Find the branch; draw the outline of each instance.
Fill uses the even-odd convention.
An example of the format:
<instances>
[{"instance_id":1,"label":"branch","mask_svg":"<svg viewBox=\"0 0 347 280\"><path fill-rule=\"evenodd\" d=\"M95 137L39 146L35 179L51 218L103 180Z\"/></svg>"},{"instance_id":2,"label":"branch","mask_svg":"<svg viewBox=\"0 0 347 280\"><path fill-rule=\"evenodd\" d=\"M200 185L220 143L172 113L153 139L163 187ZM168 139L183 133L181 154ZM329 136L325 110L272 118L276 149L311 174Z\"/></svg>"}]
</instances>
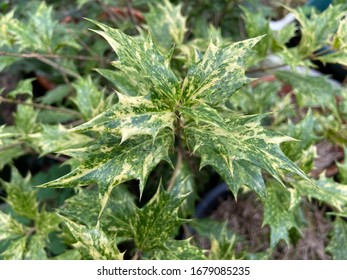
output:
<instances>
[{"instance_id":1,"label":"branch","mask_svg":"<svg viewBox=\"0 0 347 280\"><path fill-rule=\"evenodd\" d=\"M0 51L0 56L18 57L21 58L33 58L37 59L41 57L47 58L58 59L71 59L87 61L98 61L102 60L101 58L97 57L88 56L78 55L70 55L50 54L30 53L15 53Z\"/></svg>"},{"instance_id":2,"label":"branch","mask_svg":"<svg viewBox=\"0 0 347 280\"><path fill-rule=\"evenodd\" d=\"M8 99L1 96L0 97L0 103L2 102L12 104L19 104L29 106L31 106L35 108L46 110L50 110L66 114L73 115L80 117L81 117L81 114L78 112L69 109L56 107L48 105L33 103L26 103L25 101Z\"/></svg>"}]
</instances>

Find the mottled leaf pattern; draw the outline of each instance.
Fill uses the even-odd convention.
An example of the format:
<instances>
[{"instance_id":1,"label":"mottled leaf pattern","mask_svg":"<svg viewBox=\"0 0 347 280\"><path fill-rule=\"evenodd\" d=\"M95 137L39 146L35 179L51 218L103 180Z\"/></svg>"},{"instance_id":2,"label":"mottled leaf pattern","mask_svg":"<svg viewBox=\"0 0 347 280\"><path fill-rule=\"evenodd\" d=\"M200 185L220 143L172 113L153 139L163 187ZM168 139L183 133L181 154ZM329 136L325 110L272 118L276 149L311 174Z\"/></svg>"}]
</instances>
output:
<instances>
[{"instance_id":1,"label":"mottled leaf pattern","mask_svg":"<svg viewBox=\"0 0 347 280\"><path fill-rule=\"evenodd\" d=\"M150 9L149 13L145 14L146 23L152 35L154 40L163 52L167 52L171 49L173 44L179 45L183 43L184 37L187 30L186 25L186 18L181 14L181 10L182 6L180 5L175 6L166 0L161 3L157 3L154 5L150 5ZM160 22L160 25L157 23Z\"/></svg>"},{"instance_id":2,"label":"mottled leaf pattern","mask_svg":"<svg viewBox=\"0 0 347 280\"><path fill-rule=\"evenodd\" d=\"M163 129L167 127L173 129L173 123L175 119L174 113L167 111L159 111L153 103L143 97L132 97L123 95L118 92L118 103L108 110L88 122L77 127L72 130L77 132L94 131L104 133L120 134L122 138L121 143L133 136L144 134L150 135L154 137Z\"/></svg>"},{"instance_id":3,"label":"mottled leaf pattern","mask_svg":"<svg viewBox=\"0 0 347 280\"><path fill-rule=\"evenodd\" d=\"M150 91L145 95L150 95L152 100L160 101L161 106L167 106L171 108L175 105L179 89L179 84L178 80L169 66L169 58L162 55L154 45L150 35L145 42L137 41L133 38L126 35L122 32L120 30L114 29L100 23L94 22L96 24L104 31L95 31L106 39L118 56L119 60L114 65L131 76L133 75L137 77L137 86L144 85L147 89L150 84Z\"/></svg>"},{"instance_id":4,"label":"mottled leaf pattern","mask_svg":"<svg viewBox=\"0 0 347 280\"><path fill-rule=\"evenodd\" d=\"M194 246L190 244L190 240L170 240L164 244L163 248L157 248L154 250L148 252L144 257L144 259L157 260L202 260L206 259L204 252L201 248Z\"/></svg>"},{"instance_id":5,"label":"mottled leaf pattern","mask_svg":"<svg viewBox=\"0 0 347 280\"><path fill-rule=\"evenodd\" d=\"M238 89L251 80L244 75L245 69L241 57L244 57L250 50L261 38L255 38L235 43L223 45L211 42L203 57L189 67L187 75L183 81L182 90L182 98L187 105L196 102L196 99L202 99L206 102L210 101L214 103L220 103L222 102Z\"/></svg>"},{"instance_id":6,"label":"mottled leaf pattern","mask_svg":"<svg viewBox=\"0 0 347 280\"><path fill-rule=\"evenodd\" d=\"M73 235L76 239L77 243L73 245L78 249L85 258L89 258L95 260L123 260L123 254L119 252L116 243L115 238L111 239L106 236L104 232L100 229L95 227L91 228L78 224L66 218L63 218L66 224Z\"/></svg>"},{"instance_id":7,"label":"mottled leaf pattern","mask_svg":"<svg viewBox=\"0 0 347 280\"><path fill-rule=\"evenodd\" d=\"M264 222L262 223L269 225L271 229L270 245L273 249L279 241L282 240L289 244L289 230L295 228L299 230L299 226L295 219L295 212L297 209L293 208L289 209L290 207L290 195L289 191L282 187L277 182L272 180L267 183L267 197L263 200L264 208Z\"/></svg>"},{"instance_id":8,"label":"mottled leaf pattern","mask_svg":"<svg viewBox=\"0 0 347 280\"><path fill-rule=\"evenodd\" d=\"M331 234L331 239L328 245L327 250L329 252L330 252L335 260L347 260L347 245L346 247L347 241L347 222L340 218L338 216L334 222L334 225Z\"/></svg>"},{"instance_id":9,"label":"mottled leaf pattern","mask_svg":"<svg viewBox=\"0 0 347 280\"><path fill-rule=\"evenodd\" d=\"M35 219L38 213L38 204L36 200L37 190L36 192L30 183L30 176L23 178L16 169L12 166L11 173L11 182L6 182L0 179L0 181L5 188L7 194L6 201L17 214L21 216L26 217L30 219Z\"/></svg>"},{"instance_id":10,"label":"mottled leaf pattern","mask_svg":"<svg viewBox=\"0 0 347 280\"><path fill-rule=\"evenodd\" d=\"M316 183L318 187L313 186L304 181L300 181L293 183L296 189L301 195L306 196L310 198L314 198L318 200L326 203L332 206L341 211L343 207L347 206L347 185L340 184L334 181L330 178L325 178L327 177L322 176Z\"/></svg>"},{"instance_id":11,"label":"mottled leaf pattern","mask_svg":"<svg viewBox=\"0 0 347 280\"><path fill-rule=\"evenodd\" d=\"M64 153L72 156L76 156L83 160L79 167L68 174L56 180L43 185L40 187L66 187L81 186L93 183L98 183L101 196L102 209L103 209L113 188L123 182L133 179L138 179L140 182L140 190L143 191L148 175L157 164L163 160L170 162L168 155L168 151L173 145L173 136L172 131L164 130L154 139L151 137L140 137L129 140L119 145L121 139L113 135L106 133L102 135L99 139L84 148L68 150L64 151Z\"/></svg>"},{"instance_id":12,"label":"mottled leaf pattern","mask_svg":"<svg viewBox=\"0 0 347 280\"><path fill-rule=\"evenodd\" d=\"M294 173L303 178L307 178L305 174L288 159L287 159L279 148L278 144L285 141L291 140L291 138L264 129L260 124L261 116L236 116L229 121L223 122L223 127L219 126L217 122L215 126L205 124L201 124L197 126L190 124L185 129L186 140L191 151L195 152L201 156L201 166L210 165L217 170L236 196L238 190L242 185L246 185L263 196L265 193L263 180L259 169L264 169L280 182L282 182L278 174L278 170L282 169ZM204 121L203 117L197 121ZM209 123L210 119L205 122Z\"/></svg>"}]
</instances>

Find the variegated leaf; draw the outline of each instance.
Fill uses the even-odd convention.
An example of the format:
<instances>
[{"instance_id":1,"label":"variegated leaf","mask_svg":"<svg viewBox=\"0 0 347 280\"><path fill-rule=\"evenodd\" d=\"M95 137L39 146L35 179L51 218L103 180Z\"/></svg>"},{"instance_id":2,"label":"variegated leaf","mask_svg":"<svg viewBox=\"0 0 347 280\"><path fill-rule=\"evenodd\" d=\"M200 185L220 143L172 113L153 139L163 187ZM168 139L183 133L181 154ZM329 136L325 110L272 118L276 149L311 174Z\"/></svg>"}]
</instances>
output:
<instances>
[{"instance_id":1,"label":"variegated leaf","mask_svg":"<svg viewBox=\"0 0 347 280\"><path fill-rule=\"evenodd\" d=\"M26 227L10 216L0 211L0 241L7 240L16 239L20 237L25 235L26 231Z\"/></svg>"},{"instance_id":2,"label":"variegated leaf","mask_svg":"<svg viewBox=\"0 0 347 280\"><path fill-rule=\"evenodd\" d=\"M187 143L190 150L201 156L201 167L209 165L216 169L231 189L235 196L238 190L242 185L246 185L262 196L265 194L265 187L260 170L263 169L269 173L278 181L282 182L279 174L281 170L285 170L297 175L308 180L307 176L285 156L279 148L279 144L292 139L277 133L265 130L260 123L262 116L230 116L230 120L223 121L222 126L216 121L214 126L211 125L213 119L217 119L216 112L210 111L214 112L207 118L200 114L198 119L193 116L198 125L193 123L186 125L184 130Z\"/></svg>"},{"instance_id":3,"label":"variegated leaf","mask_svg":"<svg viewBox=\"0 0 347 280\"><path fill-rule=\"evenodd\" d=\"M24 236L20 238L11 242L9 246L7 247L5 251L0 254L0 259L7 260L22 260L24 257L26 249L27 242L27 238L28 237Z\"/></svg>"},{"instance_id":4,"label":"variegated leaf","mask_svg":"<svg viewBox=\"0 0 347 280\"><path fill-rule=\"evenodd\" d=\"M96 227L92 228L89 228L83 225L78 224L66 218L63 218L64 221L75 238L76 237L77 243L73 245L79 250L84 257L88 259L99 260L123 260L123 254L119 252L116 242L115 238L110 239L101 229Z\"/></svg>"},{"instance_id":5,"label":"variegated leaf","mask_svg":"<svg viewBox=\"0 0 347 280\"><path fill-rule=\"evenodd\" d=\"M121 143L133 136L145 134L153 136L153 139L163 129L167 127L173 129L173 123L175 119L175 115L173 112L166 110L158 110L158 109L153 102L143 97L131 97L118 93L118 103L103 113L88 122L81 125L71 130L73 131L80 132L93 131L91 132L120 134L122 138Z\"/></svg>"},{"instance_id":6,"label":"variegated leaf","mask_svg":"<svg viewBox=\"0 0 347 280\"><path fill-rule=\"evenodd\" d=\"M136 211L135 215L129 217L129 226L133 233L133 237L136 245L140 250L147 251L157 248L163 247L166 242L172 235L179 225L185 222L185 220L178 218L178 211L180 206L185 199L187 195L180 195L178 188L167 191L163 190L162 186L159 186L157 193L153 197L144 207Z\"/></svg>"},{"instance_id":7,"label":"variegated leaf","mask_svg":"<svg viewBox=\"0 0 347 280\"><path fill-rule=\"evenodd\" d=\"M269 225L271 229L270 245L273 249L279 241L282 240L289 244L289 232L292 228L296 228L300 232L300 228L295 218L296 212L298 211L297 207L290 209L290 205L291 199L289 191L282 187L275 180L271 180L267 182L267 189L266 187L267 197L263 200L264 210L264 219L263 223Z\"/></svg>"},{"instance_id":8,"label":"variegated leaf","mask_svg":"<svg viewBox=\"0 0 347 280\"><path fill-rule=\"evenodd\" d=\"M64 151L65 154L76 157L81 161L81 165L68 174L54 181L41 185L41 187L49 187L68 188L77 186L81 186L93 183L97 183L99 188L101 203L103 209L113 188L123 182L135 179L140 180L140 191L143 191L147 177L152 170L160 161L165 160L169 162L168 151L173 145L173 132L170 130L162 130L154 140L152 137L142 136L130 139L120 145L120 138L111 134L104 133L94 142L79 149L73 149Z\"/></svg>"},{"instance_id":9,"label":"variegated leaf","mask_svg":"<svg viewBox=\"0 0 347 280\"><path fill-rule=\"evenodd\" d=\"M170 240L165 243L163 247L154 249L155 250L150 251L144 255L144 259L155 260L202 260L206 259L204 252L201 248L194 246L190 244L190 240Z\"/></svg>"},{"instance_id":10,"label":"variegated leaf","mask_svg":"<svg viewBox=\"0 0 347 280\"><path fill-rule=\"evenodd\" d=\"M336 31L338 27L340 19L344 16L344 12L340 5L330 5L325 11L321 13L317 13L314 9L312 9L309 16L307 16L307 10L302 8L296 9L288 9L293 13L300 24L300 27L302 36L298 47L301 57L310 55L321 48L326 46L329 42L331 37Z\"/></svg>"},{"instance_id":11,"label":"variegated leaf","mask_svg":"<svg viewBox=\"0 0 347 280\"><path fill-rule=\"evenodd\" d=\"M45 236L37 235L35 234L30 237L27 242L28 242L25 253L24 254L23 259L30 260L43 260L47 259L46 251L45 250L46 242L46 238Z\"/></svg>"},{"instance_id":12,"label":"variegated leaf","mask_svg":"<svg viewBox=\"0 0 347 280\"><path fill-rule=\"evenodd\" d=\"M299 73L291 72L290 74L286 71L276 71L275 73L276 77L286 83L290 84L294 88L294 92L296 96L299 106L316 107L328 108L333 112L337 114L336 103L335 98L339 92L339 88L328 81L326 77L317 77L305 75Z\"/></svg>"},{"instance_id":13,"label":"variegated leaf","mask_svg":"<svg viewBox=\"0 0 347 280\"><path fill-rule=\"evenodd\" d=\"M187 30L186 25L186 19L181 13L182 4L175 6L166 0L161 3L157 3L153 5L150 5L150 9L149 13L145 14L146 23L149 28L150 33L151 33L156 44L165 52L169 52L173 45L173 44L180 45L183 43L184 37Z\"/></svg>"},{"instance_id":14,"label":"variegated leaf","mask_svg":"<svg viewBox=\"0 0 347 280\"><path fill-rule=\"evenodd\" d=\"M103 24L93 21L97 25L104 31L94 31L104 37L115 51L119 59L114 65L129 76L137 76L137 86L139 87L143 86L147 89L149 84L150 90L147 94L153 100L157 100L161 106L172 108L176 103L179 91L179 82L173 72L169 67L170 63L169 58L162 55L154 44L150 36L147 38L146 42L138 41L131 37L116 29L111 28ZM139 91L143 93L145 91L141 90Z\"/></svg>"},{"instance_id":15,"label":"variegated leaf","mask_svg":"<svg viewBox=\"0 0 347 280\"><path fill-rule=\"evenodd\" d=\"M30 183L30 175L26 176L26 178L23 178L15 167L11 167L11 182L6 182L0 179L0 181L4 187L7 194L6 201L11 207L14 212L19 215L31 219L35 219L38 214L38 204L36 200L37 191L33 187Z\"/></svg>"},{"instance_id":16,"label":"variegated leaf","mask_svg":"<svg viewBox=\"0 0 347 280\"><path fill-rule=\"evenodd\" d=\"M28 135L28 138L31 143L40 154L40 155L44 155L48 153L61 151L62 150L75 147L77 148L81 146L85 145L93 139L85 135L70 132L69 134L67 129L61 125L47 125L41 124L41 128L39 132L34 133Z\"/></svg>"},{"instance_id":17,"label":"variegated leaf","mask_svg":"<svg viewBox=\"0 0 347 280\"><path fill-rule=\"evenodd\" d=\"M333 228L331 234L331 238L329 243L327 247L327 251L330 252L335 260L347 260L347 224L346 220L340 219L342 218L337 217L333 224Z\"/></svg>"},{"instance_id":18,"label":"variegated leaf","mask_svg":"<svg viewBox=\"0 0 347 280\"><path fill-rule=\"evenodd\" d=\"M77 95L71 100L76 104L84 119L88 120L98 115L110 107L111 103L109 99L107 101L103 92L98 89L93 81L92 82L91 76L88 76L84 78L80 78L73 84L74 90L75 88Z\"/></svg>"},{"instance_id":19,"label":"variegated leaf","mask_svg":"<svg viewBox=\"0 0 347 280\"><path fill-rule=\"evenodd\" d=\"M320 201L324 202L334 207L340 211L342 211L343 207L347 207L347 185L340 184L334 181L333 179L322 176L320 179L315 182L318 187L313 186L308 183L304 181L299 181L291 183L295 186L295 188L301 195L316 199Z\"/></svg>"},{"instance_id":20,"label":"variegated leaf","mask_svg":"<svg viewBox=\"0 0 347 280\"><path fill-rule=\"evenodd\" d=\"M188 72L183 82L182 89L182 100L184 100L184 106L195 102L196 99L203 99L205 102L210 101L213 103L220 103L233 94L238 89L251 80L244 75L245 69L242 58L248 54L251 49L261 38L259 37L235 43L222 45L211 42L203 57L189 67Z\"/></svg>"}]
</instances>

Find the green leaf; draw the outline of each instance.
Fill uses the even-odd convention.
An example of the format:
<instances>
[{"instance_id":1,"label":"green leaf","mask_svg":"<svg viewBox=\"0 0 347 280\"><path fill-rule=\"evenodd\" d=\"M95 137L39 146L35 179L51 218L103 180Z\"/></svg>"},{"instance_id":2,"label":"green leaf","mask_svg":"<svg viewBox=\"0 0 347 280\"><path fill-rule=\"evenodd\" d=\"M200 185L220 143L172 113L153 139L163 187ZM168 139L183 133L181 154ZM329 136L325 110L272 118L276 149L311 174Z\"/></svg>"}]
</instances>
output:
<instances>
[{"instance_id":1,"label":"green leaf","mask_svg":"<svg viewBox=\"0 0 347 280\"><path fill-rule=\"evenodd\" d=\"M30 175L23 178L15 167L11 167L11 181L7 182L0 180L5 189L7 194L6 201L11 207L15 213L21 216L33 219L37 216L38 212L37 191L33 189L32 185L30 183Z\"/></svg>"},{"instance_id":2,"label":"green leaf","mask_svg":"<svg viewBox=\"0 0 347 280\"><path fill-rule=\"evenodd\" d=\"M271 46L273 40L271 34L269 23L269 21L262 12L261 10L255 11L251 11L244 7L240 7L243 12L243 16L242 17L244 21L247 34L249 38L253 38L259 36L268 35L260 41L254 49L261 60L267 55L268 50Z\"/></svg>"},{"instance_id":3,"label":"green leaf","mask_svg":"<svg viewBox=\"0 0 347 280\"><path fill-rule=\"evenodd\" d=\"M110 105L105 102L103 92L98 90L94 82L92 80L90 75L85 78L81 78L76 81L73 85L76 91L77 95L72 99L79 109L84 119L88 120L96 116L105 110Z\"/></svg>"},{"instance_id":4,"label":"green leaf","mask_svg":"<svg viewBox=\"0 0 347 280\"><path fill-rule=\"evenodd\" d=\"M161 111L149 100L148 100L143 97L131 97L118 93L119 102L105 112L96 117L88 122L77 127L72 130L77 132L94 131L105 133L120 134L122 138L121 142L123 142L131 137L144 134L145 135L152 135L154 139L160 131L167 127L173 129L173 123L175 119L175 114L169 111Z\"/></svg>"},{"instance_id":5,"label":"green leaf","mask_svg":"<svg viewBox=\"0 0 347 280\"><path fill-rule=\"evenodd\" d=\"M275 181L271 180L267 182L267 187L266 191L267 195L266 199L263 200L264 210L264 219L263 223L269 225L271 229L270 245L273 249L279 241L284 240L289 246L289 232L292 228L296 228L299 232L300 230L299 226L295 219L295 213L297 207L290 209L291 199L289 191L284 188Z\"/></svg>"},{"instance_id":6,"label":"green leaf","mask_svg":"<svg viewBox=\"0 0 347 280\"><path fill-rule=\"evenodd\" d=\"M64 221L75 238L76 238L77 242L74 246L79 250L84 257L88 259L99 260L122 260L124 255L119 252L116 243L115 238L110 238L100 229L96 227L92 228L87 227L76 223L68 219L63 217Z\"/></svg>"},{"instance_id":7,"label":"green leaf","mask_svg":"<svg viewBox=\"0 0 347 280\"><path fill-rule=\"evenodd\" d=\"M231 237L228 233L228 230L226 225L224 225L218 237L214 236L211 237L211 246L209 255L209 259L214 260L232 260L237 259L236 256L235 248L236 244L236 236L234 233Z\"/></svg>"},{"instance_id":8,"label":"green leaf","mask_svg":"<svg viewBox=\"0 0 347 280\"><path fill-rule=\"evenodd\" d=\"M52 232L61 230L59 228L59 224L60 224L62 220L61 219L56 213L52 212L41 211L37 217L36 216L35 225L36 233L39 235L45 237L43 238L48 238L48 235Z\"/></svg>"},{"instance_id":9,"label":"green leaf","mask_svg":"<svg viewBox=\"0 0 347 280\"><path fill-rule=\"evenodd\" d=\"M26 134L34 132L37 128L38 126L36 122L37 114L38 114L31 105L31 101L27 101L27 105L21 104L18 105L17 108L15 115L14 115L16 127L17 128L23 133Z\"/></svg>"},{"instance_id":10,"label":"green leaf","mask_svg":"<svg viewBox=\"0 0 347 280\"><path fill-rule=\"evenodd\" d=\"M25 236L11 242L10 244L3 253L0 254L0 259L7 260L22 260L24 257L25 251L26 249L27 237Z\"/></svg>"},{"instance_id":11,"label":"green leaf","mask_svg":"<svg viewBox=\"0 0 347 280\"><path fill-rule=\"evenodd\" d=\"M43 187L61 187L68 188L86 185L92 183L98 183L101 196L102 209L103 209L113 188L123 182L135 179L140 180L140 191L143 192L146 180L149 174L158 163L163 160L170 162L168 155L168 151L173 145L173 136L172 131L164 130L154 139L144 136L128 140L120 145L120 138L107 133L101 135L99 139L82 148L63 151L66 154L77 157L82 161L79 167L78 167L68 174L56 180L40 186Z\"/></svg>"},{"instance_id":12,"label":"green leaf","mask_svg":"<svg viewBox=\"0 0 347 280\"><path fill-rule=\"evenodd\" d=\"M58 21L53 20L52 13L52 6L47 6L45 2L41 2L38 6L37 4L34 11L35 12L27 14L27 20L18 22L11 30L15 36L16 42L19 45L21 49L29 49L37 52L38 50L41 51L51 52L54 47L52 45L54 30Z\"/></svg>"},{"instance_id":13,"label":"green leaf","mask_svg":"<svg viewBox=\"0 0 347 280\"><path fill-rule=\"evenodd\" d=\"M48 258L44 249L46 245L46 242L45 237L38 235L34 234L36 235L33 235L29 238L27 246L23 259L30 260L44 260Z\"/></svg>"},{"instance_id":14,"label":"green leaf","mask_svg":"<svg viewBox=\"0 0 347 280\"><path fill-rule=\"evenodd\" d=\"M285 71L276 71L275 73L276 77L284 82L289 84L293 87L299 106L304 107L316 107L327 108L337 115L336 102L335 98L339 92L339 89L334 85L329 82L326 77L319 77L304 75L300 73L291 72Z\"/></svg>"},{"instance_id":15,"label":"green leaf","mask_svg":"<svg viewBox=\"0 0 347 280\"><path fill-rule=\"evenodd\" d=\"M139 96L147 95L150 90L150 86L146 84L138 84L137 80L137 76L131 75L127 75L127 73L122 71L118 71L105 69L96 69L96 71L109 81L115 86L117 90L123 94L130 96L136 96L141 95Z\"/></svg>"},{"instance_id":16,"label":"green leaf","mask_svg":"<svg viewBox=\"0 0 347 280\"><path fill-rule=\"evenodd\" d=\"M126 35L121 31L93 21L97 25L104 31L94 31L104 37L115 51L119 59L114 65L129 76L133 76L137 77L138 87L144 87L145 90L150 86L150 91L144 94L150 95L151 100L160 100L160 104L164 107L172 108L175 105L179 89L179 82L169 66L170 61L160 53L153 43L152 39L149 37L145 42L137 41L133 38ZM139 93L143 93L145 91L141 89Z\"/></svg>"},{"instance_id":17,"label":"green leaf","mask_svg":"<svg viewBox=\"0 0 347 280\"><path fill-rule=\"evenodd\" d=\"M342 211L343 207L347 205L347 185L340 184L334 181L333 179L322 176L320 179L315 182L318 188L311 185L304 181L298 181L292 183L297 191L302 195L319 200L319 201L324 202L334 207L340 211Z\"/></svg>"},{"instance_id":18,"label":"green leaf","mask_svg":"<svg viewBox=\"0 0 347 280\"><path fill-rule=\"evenodd\" d=\"M40 155L43 155L55 151L59 151L70 148L79 147L84 145L93 140L91 138L80 134L69 132L68 134L68 130L61 125L47 125L41 124L41 131L33 134L28 135L28 137L33 145L34 145L35 149L39 151Z\"/></svg>"},{"instance_id":19,"label":"green leaf","mask_svg":"<svg viewBox=\"0 0 347 280\"><path fill-rule=\"evenodd\" d=\"M311 54L315 51L329 44L330 39L331 35L335 33L338 27L340 20L344 15L344 12L340 5L330 5L323 13L318 13L312 8L308 17L305 8L301 8L294 10L288 9L293 13L300 24L300 27L302 36L298 48L300 53L306 56Z\"/></svg>"},{"instance_id":20,"label":"green leaf","mask_svg":"<svg viewBox=\"0 0 347 280\"><path fill-rule=\"evenodd\" d=\"M135 243L138 248L143 251L148 251L158 247L162 247L177 228L178 226L182 224L185 220L178 218L178 209L186 197L186 195L180 195L178 189L173 189L170 191L165 191L160 185L157 192L153 197L144 207L136 211L135 215L129 217L129 225L133 233Z\"/></svg>"},{"instance_id":21,"label":"green leaf","mask_svg":"<svg viewBox=\"0 0 347 280\"><path fill-rule=\"evenodd\" d=\"M304 151L309 149L313 143L317 140L317 136L315 136L314 128L315 124L314 118L313 118L311 109L309 110L304 118L299 122L294 124L289 119L288 126L286 129L286 134L291 137L300 141L294 141L282 143L281 147L283 151L291 160L296 161L301 158Z\"/></svg>"},{"instance_id":22,"label":"green leaf","mask_svg":"<svg viewBox=\"0 0 347 280\"><path fill-rule=\"evenodd\" d=\"M260 120L263 116L240 116L236 115L230 116L230 120L224 122L221 125L216 121L214 126L204 123L213 123L210 121L218 116L210 116L208 119L201 114L202 119L196 118L196 121L202 121L197 124L191 123L184 128L185 136L189 149L193 152L201 156L201 168L207 165L211 166L220 174L236 197L239 188L243 185L248 186L262 196L265 196L265 188L260 169L264 169L280 182L282 182L279 176L280 170L285 170L309 180L306 175L287 158L283 154L278 145L282 142L292 139L274 132L265 130L260 124Z\"/></svg>"},{"instance_id":23,"label":"green leaf","mask_svg":"<svg viewBox=\"0 0 347 280\"><path fill-rule=\"evenodd\" d=\"M259 37L235 43L222 45L211 42L210 43L203 57L197 57L195 62L189 67L188 72L182 84L182 97L184 101L184 105L188 105L196 102L196 99L202 99L206 102L221 103L231 96L235 91L250 81L244 74L245 71L243 61L241 58L247 55L251 49L261 38Z\"/></svg>"},{"instance_id":24,"label":"green leaf","mask_svg":"<svg viewBox=\"0 0 347 280\"><path fill-rule=\"evenodd\" d=\"M60 104L63 100L70 92L71 89L70 86L63 84L64 85L59 85L51 90L50 90L44 95L36 99L39 101L43 104L51 105L55 103L56 103Z\"/></svg>"},{"instance_id":25,"label":"green leaf","mask_svg":"<svg viewBox=\"0 0 347 280\"><path fill-rule=\"evenodd\" d=\"M17 95L26 94L32 97L33 95L32 91L33 91L32 81L36 79L35 78L31 78L31 79L20 80L15 89L11 91L7 94L7 97L16 98Z\"/></svg>"},{"instance_id":26,"label":"green leaf","mask_svg":"<svg viewBox=\"0 0 347 280\"><path fill-rule=\"evenodd\" d=\"M335 52L320 56L317 59L322 62L325 63L330 63L334 64L335 63L340 64L344 66L347 66L347 48L346 50L338 52Z\"/></svg>"},{"instance_id":27,"label":"green leaf","mask_svg":"<svg viewBox=\"0 0 347 280\"><path fill-rule=\"evenodd\" d=\"M347 185L347 159L345 158L343 163L341 163L337 162L336 164L338 168L338 178L340 183L343 184ZM345 147L344 150L344 155L347 155L347 147Z\"/></svg>"},{"instance_id":28,"label":"green leaf","mask_svg":"<svg viewBox=\"0 0 347 280\"><path fill-rule=\"evenodd\" d=\"M9 215L6 214L0 211L0 240L5 240L16 239L25 235L25 227L16 220Z\"/></svg>"},{"instance_id":29,"label":"green leaf","mask_svg":"<svg viewBox=\"0 0 347 280\"><path fill-rule=\"evenodd\" d=\"M4 166L12 162L12 160L26 154L26 151L22 148L20 143L14 142L10 143L8 143L8 146L6 145L1 146L0 151L0 169L3 169ZM14 146L11 145L13 144Z\"/></svg>"},{"instance_id":30,"label":"green leaf","mask_svg":"<svg viewBox=\"0 0 347 280\"><path fill-rule=\"evenodd\" d=\"M144 255L143 259L156 260L205 260L206 257L202 249L197 247L190 244L190 240L170 240L166 242L162 248L157 248L154 250L150 251Z\"/></svg>"},{"instance_id":31,"label":"green leaf","mask_svg":"<svg viewBox=\"0 0 347 280\"><path fill-rule=\"evenodd\" d=\"M21 58L16 57L4 56L0 56L0 71L2 71L16 62L21 60ZM1 43L1 39L0 41Z\"/></svg>"},{"instance_id":32,"label":"green leaf","mask_svg":"<svg viewBox=\"0 0 347 280\"><path fill-rule=\"evenodd\" d=\"M331 233L331 239L328 245L327 250L329 252L333 255L333 259L338 260L346 260L347 258L347 246L346 248L347 240L347 225L346 221L338 217L337 217L335 221L334 222L334 226Z\"/></svg>"},{"instance_id":33,"label":"green leaf","mask_svg":"<svg viewBox=\"0 0 347 280\"><path fill-rule=\"evenodd\" d=\"M146 13L145 16L146 23L153 38L155 42L160 48L164 52L169 52L173 45L181 45L183 42L185 34L187 30L186 25L186 18L181 14L182 4L175 6L166 0L161 3L159 2L154 5L149 5L150 9L149 13Z\"/></svg>"}]
</instances>

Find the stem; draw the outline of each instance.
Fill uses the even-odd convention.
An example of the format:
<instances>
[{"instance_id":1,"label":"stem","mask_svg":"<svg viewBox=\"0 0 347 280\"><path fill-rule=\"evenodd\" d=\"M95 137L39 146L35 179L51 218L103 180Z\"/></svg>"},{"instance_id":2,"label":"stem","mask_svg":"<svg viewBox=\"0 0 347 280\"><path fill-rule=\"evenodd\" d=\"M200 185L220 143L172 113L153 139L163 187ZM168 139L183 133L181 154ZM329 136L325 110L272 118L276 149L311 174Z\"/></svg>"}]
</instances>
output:
<instances>
[{"instance_id":1,"label":"stem","mask_svg":"<svg viewBox=\"0 0 347 280\"><path fill-rule=\"evenodd\" d=\"M80 113L69 109L61 108L56 107L48 105L33 103L27 103L23 101L19 100L14 100L2 97L1 95L0 98L0 103L3 102L11 104L19 104L29 106L31 106L35 108L46 110L50 110L66 114L73 115L80 117L81 117L81 115Z\"/></svg>"},{"instance_id":2,"label":"stem","mask_svg":"<svg viewBox=\"0 0 347 280\"><path fill-rule=\"evenodd\" d=\"M179 172L183 163L183 151L184 151L181 139L181 120L179 112L177 110L176 115L177 119L176 123L177 131L177 136L178 148L177 159L175 167L174 172L171 178L167 189L168 191L171 190L179 174Z\"/></svg>"},{"instance_id":3,"label":"stem","mask_svg":"<svg viewBox=\"0 0 347 280\"><path fill-rule=\"evenodd\" d=\"M40 57L36 57L36 59L48 65L49 65L58 70L77 79L81 78L80 77L80 75L74 72L51 60L41 56L42 57L38 56Z\"/></svg>"},{"instance_id":4,"label":"stem","mask_svg":"<svg viewBox=\"0 0 347 280\"><path fill-rule=\"evenodd\" d=\"M19 146L20 146L25 143L21 142L17 142L15 143L14 143L0 147L0 152L2 151L6 151L5 150Z\"/></svg>"},{"instance_id":5,"label":"stem","mask_svg":"<svg viewBox=\"0 0 347 280\"><path fill-rule=\"evenodd\" d=\"M265 71L277 69L288 65L286 64L279 64L281 65L277 65L265 67L260 67L252 69L247 70L246 73L250 73L263 72Z\"/></svg>"},{"instance_id":6,"label":"stem","mask_svg":"<svg viewBox=\"0 0 347 280\"><path fill-rule=\"evenodd\" d=\"M22 53L24 54L19 53L15 53L0 51L0 56L18 57L21 58L36 58L34 59L42 58L63 59L71 59L89 61L100 61L100 58L96 57L79 55L69 55L49 54L29 53Z\"/></svg>"}]
</instances>

